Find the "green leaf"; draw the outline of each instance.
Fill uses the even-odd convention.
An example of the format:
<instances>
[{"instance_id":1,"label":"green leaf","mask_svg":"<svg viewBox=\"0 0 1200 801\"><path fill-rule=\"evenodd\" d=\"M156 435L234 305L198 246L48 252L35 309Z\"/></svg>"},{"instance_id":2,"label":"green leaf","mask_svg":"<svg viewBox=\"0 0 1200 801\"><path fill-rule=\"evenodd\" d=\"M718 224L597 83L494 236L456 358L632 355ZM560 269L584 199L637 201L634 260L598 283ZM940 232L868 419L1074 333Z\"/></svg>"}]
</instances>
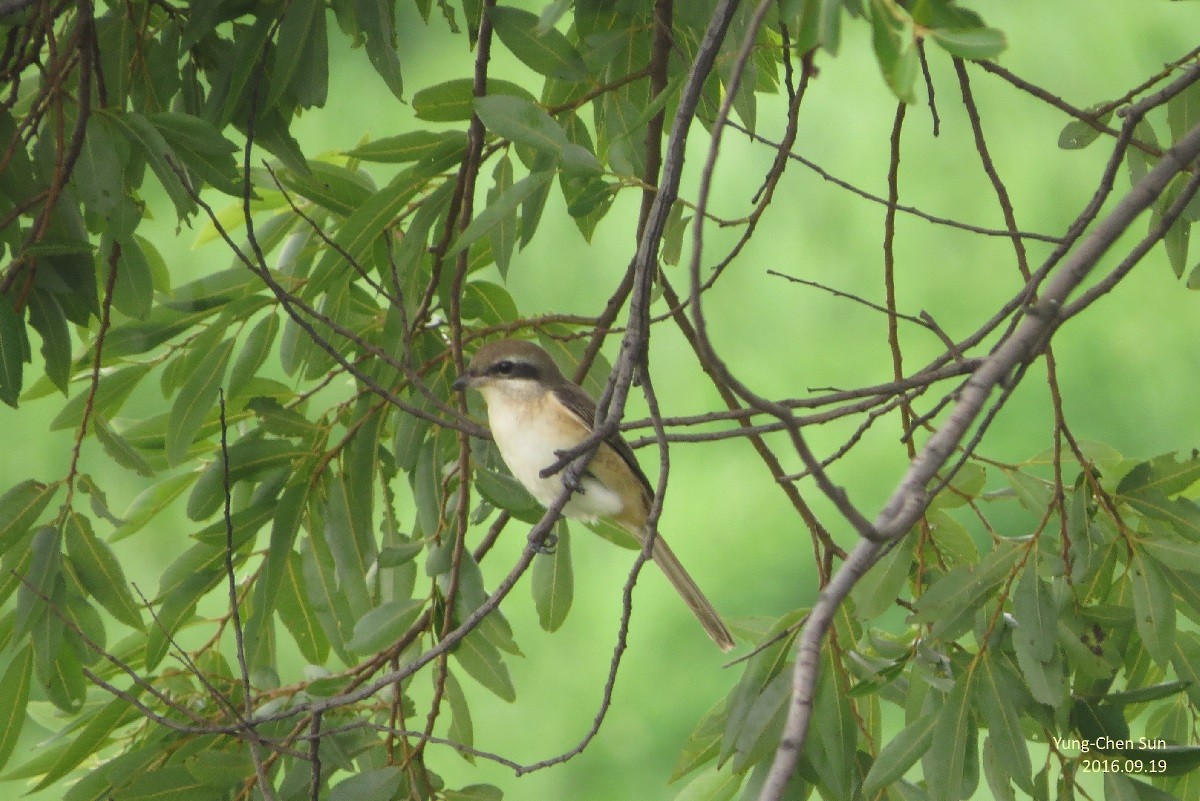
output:
<instances>
[{"instance_id":1,"label":"green leaf","mask_svg":"<svg viewBox=\"0 0 1200 801\"><path fill-rule=\"evenodd\" d=\"M0 768L6 765L13 752L18 741L26 719L30 684L33 666L33 652L31 646L26 645L15 654L0 680Z\"/></svg>"},{"instance_id":2,"label":"green leaf","mask_svg":"<svg viewBox=\"0 0 1200 801\"><path fill-rule=\"evenodd\" d=\"M892 607L908 580L908 570L912 565L912 557L918 539L908 534L884 558L877 562L855 586L851 596L858 611L865 621L882 614Z\"/></svg>"},{"instance_id":3,"label":"green leaf","mask_svg":"<svg viewBox=\"0 0 1200 801\"><path fill-rule=\"evenodd\" d=\"M1175 608L1171 590L1154 560L1135 552L1130 564L1130 577L1137 630L1146 649L1158 664L1165 667L1169 664L1173 649L1173 638L1175 634Z\"/></svg>"},{"instance_id":4,"label":"green leaf","mask_svg":"<svg viewBox=\"0 0 1200 801\"><path fill-rule=\"evenodd\" d=\"M364 655L381 651L395 643L419 616L425 603L423 599L400 599L385 602L362 616L355 625L353 634L345 646L348 651Z\"/></svg>"},{"instance_id":5,"label":"green leaf","mask_svg":"<svg viewBox=\"0 0 1200 801\"><path fill-rule=\"evenodd\" d=\"M667 782L672 783L691 772L701 765L716 758L725 722L728 705L727 699L721 699L706 713L690 735Z\"/></svg>"},{"instance_id":6,"label":"green leaf","mask_svg":"<svg viewBox=\"0 0 1200 801\"><path fill-rule=\"evenodd\" d=\"M699 774L686 785L675 797L674 801L728 801L734 797L743 780L744 775L727 770L723 771L714 766L707 769Z\"/></svg>"},{"instance_id":7,"label":"green leaf","mask_svg":"<svg viewBox=\"0 0 1200 801\"><path fill-rule=\"evenodd\" d=\"M454 122L470 120L474 113L473 79L465 78L448 81L420 90L412 98L413 111L419 119L436 122ZM536 99L529 91L517 84L499 79L489 78L486 85L486 94L491 95L506 95L520 97L532 103Z\"/></svg>"},{"instance_id":8,"label":"green leaf","mask_svg":"<svg viewBox=\"0 0 1200 801\"><path fill-rule=\"evenodd\" d=\"M1172 664L1179 679L1187 683L1186 691L1193 704L1200 704L1200 636L1193 632L1176 632L1172 657Z\"/></svg>"},{"instance_id":9,"label":"green leaf","mask_svg":"<svg viewBox=\"0 0 1200 801\"><path fill-rule=\"evenodd\" d=\"M444 790L441 795L448 801L502 801L503 793L497 786L485 784L472 784L457 790Z\"/></svg>"},{"instance_id":10,"label":"green leaf","mask_svg":"<svg viewBox=\"0 0 1200 801\"><path fill-rule=\"evenodd\" d=\"M122 801L162 801L167 798L173 801L213 801L213 789L194 777L188 769L181 765L165 765L146 772L136 778L124 787L120 795Z\"/></svg>"},{"instance_id":11,"label":"green leaf","mask_svg":"<svg viewBox=\"0 0 1200 801\"><path fill-rule=\"evenodd\" d=\"M355 0L354 6L356 18L360 29L366 38L366 49L368 57L377 72L397 99L404 100L401 64L397 52L395 4L386 0Z\"/></svg>"},{"instance_id":12,"label":"green leaf","mask_svg":"<svg viewBox=\"0 0 1200 801\"><path fill-rule=\"evenodd\" d=\"M975 675L972 671L958 677L953 688L942 706L932 730L932 742L922 762L931 800L937 801L955 801L969 795L963 793L968 764L969 752L977 748L977 732L974 720L974 712L970 701Z\"/></svg>"},{"instance_id":13,"label":"green leaf","mask_svg":"<svg viewBox=\"0 0 1200 801\"><path fill-rule=\"evenodd\" d=\"M544 514L545 510L516 479L509 475L477 467L474 472L475 485L484 499L497 508L507 511L519 520L529 523L536 523Z\"/></svg>"},{"instance_id":14,"label":"green leaf","mask_svg":"<svg viewBox=\"0 0 1200 801\"><path fill-rule=\"evenodd\" d=\"M279 25L273 71L266 103L267 108L278 106L286 90L290 90L304 106L323 106L326 98L328 78L328 44L326 26L326 10L324 0L293 0L287 6Z\"/></svg>"},{"instance_id":15,"label":"green leaf","mask_svg":"<svg viewBox=\"0 0 1200 801\"><path fill-rule=\"evenodd\" d=\"M122 405L137 384L150 372L154 365L147 363L130 365L102 375L91 404L92 409L110 418ZM67 402L48 427L51 431L78 427L81 421L91 393L89 383Z\"/></svg>"},{"instance_id":16,"label":"green leaf","mask_svg":"<svg viewBox=\"0 0 1200 801\"><path fill-rule=\"evenodd\" d=\"M289 559L293 556L293 548L300 526L308 497L310 485L307 481L300 481L285 488L274 511L269 544L258 579L255 583L250 615L245 625L245 651L252 665L264 664L258 657L260 645L268 640L267 631L276 602L287 571Z\"/></svg>"},{"instance_id":17,"label":"green leaf","mask_svg":"<svg viewBox=\"0 0 1200 801\"><path fill-rule=\"evenodd\" d=\"M488 234L491 250L502 278L506 279L511 262L511 256L516 246L518 237L518 221L515 207L498 224L493 226ZM513 185L513 169L511 160L506 153L497 163L493 171L493 186L488 192L486 197L489 208L496 204Z\"/></svg>"},{"instance_id":18,"label":"green leaf","mask_svg":"<svg viewBox=\"0 0 1200 801\"><path fill-rule=\"evenodd\" d=\"M72 345L67 318L55 295L36 288L29 296L30 324L38 333L41 339L40 352L44 358L46 375L66 396L69 392L68 386L71 370L71 357Z\"/></svg>"},{"instance_id":19,"label":"green leaf","mask_svg":"<svg viewBox=\"0 0 1200 801\"><path fill-rule=\"evenodd\" d=\"M499 650L486 639L478 629L468 634L452 652L454 656L467 673L484 687L503 700L513 702L516 698L516 692L507 668L502 659Z\"/></svg>"},{"instance_id":20,"label":"green leaf","mask_svg":"<svg viewBox=\"0 0 1200 801\"><path fill-rule=\"evenodd\" d=\"M1137 464L1124 475L1118 484L1116 492L1120 495L1131 495L1140 491L1151 490L1168 496L1175 495L1187 489L1200 479L1200 455L1178 461L1175 452L1168 452L1148 461Z\"/></svg>"},{"instance_id":21,"label":"green leaf","mask_svg":"<svg viewBox=\"0 0 1200 801\"><path fill-rule=\"evenodd\" d=\"M46 605L46 600L54 596L55 586L62 583L61 535L58 529L46 525L36 532L29 546L31 556L28 568L18 589L17 605L12 626L12 638L17 641L30 632L41 618L59 619Z\"/></svg>"},{"instance_id":22,"label":"green leaf","mask_svg":"<svg viewBox=\"0 0 1200 801\"><path fill-rule=\"evenodd\" d=\"M446 670L445 698L449 705L451 716L447 737L455 742L469 747L474 744L474 735L473 724L469 704L461 686L452 671ZM461 755L470 763L474 763L474 757L464 751Z\"/></svg>"},{"instance_id":23,"label":"green leaf","mask_svg":"<svg viewBox=\"0 0 1200 801\"><path fill-rule=\"evenodd\" d=\"M328 657L331 645L325 634L320 615L309 601L307 582L304 575L304 560L299 553L287 552L284 573L275 607L282 622L292 636L302 656L311 664L323 664Z\"/></svg>"},{"instance_id":24,"label":"green leaf","mask_svg":"<svg viewBox=\"0 0 1200 801\"><path fill-rule=\"evenodd\" d=\"M123 524L114 531L109 540L114 542L134 534L156 517L165 508L188 488L196 478L196 473L184 473L169 478L148 487L136 496L127 511L122 516Z\"/></svg>"},{"instance_id":25,"label":"green leaf","mask_svg":"<svg viewBox=\"0 0 1200 801\"><path fill-rule=\"evenodd\" d=\"M1013 596L1013 614L1016 619L1018 628L1013 640L1020 640L1031 656L1039 662L1049 662L1057 646L1057 609L1052 598L1049 586L1037 576L1036 559L1031 556L1027 562Z\"/></svg>"},{"instance_id":26,"label":"green leaf","mask_svg":"<svg viewBox=\"0 0 1200 801\"><path fill-rule=\"evenodd\" d=\"M556 631L564 622L572 604L574 584L568 527L560 520L556 531L558 540L552 553L535 556L532 574L532 592L541 627L548 632Z\"/></svg>"},{"instance_id":27,"label":"green leaf","mask_svg":"<svg viewBox=\"0 0 1200 801\"><path fill-rule=\"evenodd\" d=\"M174 204L178 218L182 220L194 213L197 208L190 190L184 186L175 170L182 167L179 157L168 144L154 124L144 116L135 112L128 112L121 114L108 114L115 127L144 157Z\"/></svg>"},{"instance_id":28,"label":"green leaf","mask_svg":"<svg viewBox=\"0 0 1200 801\"><path fill-rule=\"evenodd\" d=\"M231 399L237 397L239 392L257 373L271 353L273 344L280 327L278 314L272 313L264 317L254 328L247 337L236 360L230 370L227 386L227 392Z\"/></svg>"},{"instance_id":29,"label":"green leaf","mask_svg":"<svg viewBox=\"0 0 1200 801\"><path fill-rule=\"evenodd\" d=\"M68 557L75 572L85 590L117 619L136 629L142 630L143 624L139 607L132 594L120 563L111 548L94 534L88 519L75 513L69 513L65 522L64 536Z\"/></svg>"},{"instance_id":30,"label":"green leaf","mask_svg":"<svg viewBox=\"0 0 1200 801\"><path fill-rule=\"evenodd\" d=\"M285 440L267 439L250 436L228 446L229 476L231 487L240 481L256 479L268 471L288 465L295 459L306 455L306 450ZM212 516L224 503L224 466L220 458L215 458L207 464L196 479L192 492L189 497L186 510L190 519L200 521Z\"/></svg>"},{"instance_id":31,"label":"green leaf","mask_svg":"<svg viewBox=\"0 0 1200 801\"><path fill-rule=\"evenodd\" d=\"M144 477L151 478L155 476L156 472L146 459L123 437L111 428L107 420L101 414L93 414L91 418L92 431L108 456L117 464L132 470Z\"/></svg>"},{"instance_id":32,"label":"green leaf","mask_svg":"<svg viewBox=\"0 0 1200 801\"><path fill-rule=\"evenodd\" d=\"M30 478L9 489L0 499L0 550L6 550L23 537L39 518L61 486L60 482L46 484Z\"/></svg>"},{"instance_id":33,"label":"green leaf","mask_svg":"<svg viewBox=\"0 0 1200 801\"><path fill-rule=\"evenodd\" d=\"M899 780L929 749L932 743L934 730L940 719L938 715L929 714L920 716L909 724L886 743L869 770L863 784L863 795L870 797Z\"/></svg>"},{"instance_id":34,"label":"green leaf","mask_svg":"<svg viewBox=\"0 0 1200 801\"><path fill-rule=\"evenodd\" d=\"M362 801L362 799L391 799L401 787L405 777L404 771L400 767L387 766L382 768L367 770L344 779L329 790L327 801Z\"/></svg>"},{"instance_id":35,"label":"green leaf","mask_svg":"<svg viewBox=\"0 0 1200 801\"><path fill-rule=\"evenodd\" d=\"M10 299L5 296L0 296L0 400L16 409L22 386L22 372L25 359L26 339L23 320L14 309Z\"/></svg>"},{"instance_id":36,"label":"green leaf","mask_svg":"<svg viewBox=\"0 0 1200 801\"><path fill-rule=\"evenodd\" d=\"M507 189L470 222L447 251L447 256L451 256L470 245L488 233L495 227L506 222L515 215L516 208L532 193L548 183L555 176L552 171L534 172Z\"/></svg>"},{"instance_id":37,"label":"green leaf","mask_svg":"<svg viewBox=\"0 0 1200 801\"><path fill-rule=\"evenodd\" d=\"M176 465L182 463L197 433L216 405L227 365L234 346L234 339L230 337L204 355L181 388L171 409L166 436L166 453L169 464Z\"/></svg>"},{"instance_id":38,"label":"green leaf","mask_svg":"<svg viewBox=\"0 0 1200 801\"><path fill-rule=\"evenodd\" d=\"M71 738L54 750L38 756L29 763L15 770L22 773L26 767L37 763L35 774L41 777L34 791L48 787L75 769L86 760L94 757L117 729L137 719L138 711L124 699L113 698L84 719L81 726L74 731ZM135 698L141 695L142 688L136 685L128 691Z\"/></svg>"},{"instance_id":39,"label":"green leaf","mask_svg":"<svg viewBox=\"0 0 1200 801\"><path fill-rule=\"evenodd\" d=\"M314 273L320 275L341 274L347 268L342 252L347 254L361 266L368 263L373 242L397 217L429 179L429 167L422 162L401 172L386 186L366 199L340 226L333 240L338 248L328 248L315 268Z\"/></svg>"},{"instance_id":40,"label":"green leaf","mask_svg":"<svg viewBox=\"0 0 1200 801\"><path fill-rule=\"evenodd\" d=\"M537 15L520 9L509 7L493 7L488 10L496 34L508 49L527 66L544 76L570 81L580 81L590 77L582 57L562 33L553 28L539 28Z\"/></svg>"},{"instance_id":41,"label":"green leaf","mask_svg":"<svg viewBox=\"0 0 1200 801\"><path fill-rule=\"evenodd\" d=\"M1011 778L1026 792L1033 794L1032 766L1026 739L1021 727L1019 716L1022 699L1009 690L990 651L983 654L978 663L975 690L976 707L980 712L988 728L989 738L997 756L997 766L1006 778Z\"/></svg>"},{"instance_id":42,"label":"green leaf","mask_svg":"<svg viewBox=\"0 0 1200 801\"><path fill-rule=\"evenodd\" d=\"M601 173L601 166L595 155L585 148L570 141L565 131L548 113L531 101L521 97L506 95L493 95L474 99L474 107L476 112L487 128L498 135L552 157L569 173L596 174Z\"/></svg>"},{"instance_id":43,"label":"green leaf","mask_svg":"<svg viewBox=\"0 0 1200 801\"><path fill-rule=\"evenodd\" d=\"M1002 31L992 28L937 29L932 30L928 33L943 49L952 55L966 59L979 60L994 58L1007 48L1006 36Z\"/></svg>"},{"instance_id":44,"label":"green leaf","mask_svg":"<svg viewBox=\"0 0 1200 801\"><path fill-rule=\"evenodd\" d=\"M330 646L340 655L347 653L344 647L345 633L353 630L353 618L346 600L337 587L334 559L320 532L312 531L310 536L301 540L300 551L303 583L300 589L307 603L312 609ZM348 654L343 661L351 664Z\"/></svg>"},{"instance_id":45,"label":"green leaf","mask_svg":"<svg viewBox=\"0 0 1200 801\"><path fill-rule=\"evenodd\" d=\"M1073 120L1065 125L1060 134L1058 140L1059 148L1068 150L1083 149L1098 139L1102 132L1098 127L1082 120ZM1111 112L1102 117L1100 121L1106 124L1111 117Z\"/></svg>"},{"instance_id":46,"label":"green leaf","mask_svg":"<svg viewBox=\"0 0 1200 801\"><path fill-rule=\"evenodd\" d=\"M370 141L346 152L346 156L364 161L380 163L402 163L418 161L435 153L450 143L462 148L466 147L466 134L461 131L449 131L439 132L420 130ZM469 98L466 103L469 110L470 104Z\"/></svg>"},{"instance_id":47,"label":"green leaf","mask_svg":"<svg viewBox=\"0 0 1200 801\"><path fill-rule=\"evenodd\" d=\"M913 103L916 99L914 87L916 77L919 73L919 60L913 37L912 21L899 6L886 0L870 0L869 7L875 54L886 82L896 97L906 103Z\"/></svg>"}]
</instances>

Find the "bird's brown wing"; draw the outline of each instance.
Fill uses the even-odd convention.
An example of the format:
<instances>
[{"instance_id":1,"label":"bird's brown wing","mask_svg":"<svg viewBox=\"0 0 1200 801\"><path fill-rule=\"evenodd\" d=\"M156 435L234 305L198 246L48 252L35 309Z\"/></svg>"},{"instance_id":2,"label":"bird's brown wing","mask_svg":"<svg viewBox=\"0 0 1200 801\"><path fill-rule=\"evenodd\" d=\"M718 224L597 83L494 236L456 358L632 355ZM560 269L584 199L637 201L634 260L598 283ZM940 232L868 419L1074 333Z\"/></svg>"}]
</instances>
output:
<instances>
[{"instance_id":1,"label":"bird's brown wing","mask_svg":"<svg viewBox=\"0 0 1200 801\"><path fill-rule=\"evenodd\" d=\"M587 392L573 383L564 382L553 387L555 395L568 410L580 420L589 432L593 430L596 411L596 403ZM647 477L641 469L631 448L618 432L604 439L605 444L612 448L630 468L645 490L647 499L653 498L653 489Z\"/></svg>"}]
</instances>

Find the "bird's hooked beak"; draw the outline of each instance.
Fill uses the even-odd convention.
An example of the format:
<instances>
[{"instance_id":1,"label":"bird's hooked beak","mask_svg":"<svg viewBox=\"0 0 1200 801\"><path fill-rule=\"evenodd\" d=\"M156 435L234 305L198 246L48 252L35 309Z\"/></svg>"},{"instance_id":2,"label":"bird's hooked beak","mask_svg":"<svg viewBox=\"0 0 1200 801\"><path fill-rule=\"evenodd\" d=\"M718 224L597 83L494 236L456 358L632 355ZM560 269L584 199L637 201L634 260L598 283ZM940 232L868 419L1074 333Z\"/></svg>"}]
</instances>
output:
<instances>
[{"instance_id":1,"label":"bird's hooked beak","mask_svg":"<svg viewBox=\"0 0 1200 801\"><path fill-rule=\"evenodd\" d=\"M473 386L474 377L468 370L456 378L451 387L452 391L463 392Z\"/></svg>"}]
</instances>

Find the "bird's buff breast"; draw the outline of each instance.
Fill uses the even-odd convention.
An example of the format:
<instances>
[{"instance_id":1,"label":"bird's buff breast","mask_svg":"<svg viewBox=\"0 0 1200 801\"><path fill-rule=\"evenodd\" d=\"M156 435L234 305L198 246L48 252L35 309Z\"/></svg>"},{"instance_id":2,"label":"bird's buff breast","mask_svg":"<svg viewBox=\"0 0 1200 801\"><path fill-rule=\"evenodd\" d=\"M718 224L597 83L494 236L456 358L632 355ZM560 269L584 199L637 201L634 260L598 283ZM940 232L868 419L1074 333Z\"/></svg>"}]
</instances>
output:
<instances>
[{"instance_id":1,"label":"bird's buff breast","mask_svg":"<svg viewBox=\"0 0 1200 801\"><path fill-rule=\"evenodd\" d=\"M510 398L502 391L485 392L490 429L502 457L512 473L540 504L547 507L557 499L563 489L562 472L546 477L540 475L541 471L559 461L558 453L579 444L585 433L565 410L554 408L558 403L548 392L529 398ZM623 507L620 497L590 475L581 476L582 491L573 494L563 510L565 516L589 520L617 515Z\"/></svg>"}]
</instances>

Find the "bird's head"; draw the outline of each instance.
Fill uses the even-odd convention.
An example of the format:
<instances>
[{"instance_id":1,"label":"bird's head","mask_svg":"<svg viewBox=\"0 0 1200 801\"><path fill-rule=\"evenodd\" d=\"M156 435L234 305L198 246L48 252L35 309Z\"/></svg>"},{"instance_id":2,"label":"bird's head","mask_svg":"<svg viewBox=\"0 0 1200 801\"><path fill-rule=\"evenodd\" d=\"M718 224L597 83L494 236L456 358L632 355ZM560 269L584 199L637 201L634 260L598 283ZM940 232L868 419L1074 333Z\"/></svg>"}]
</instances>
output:
<instances>
[{"instance_id":1,"label":"bird's head","mask_svg":"<svg viewBox=\"0 0 1200 801\"><path fill-rule=\"evenodd\" d=\"M475 354L465 372L454 381L451 388L457 391L472 389L480 390L486 397L496 391L525 395L541 392L558 382L564 381L563 375L549 354L543 348L529 341L512 339L503 339L486 344Z\"/></svg>"}]
</instances>

